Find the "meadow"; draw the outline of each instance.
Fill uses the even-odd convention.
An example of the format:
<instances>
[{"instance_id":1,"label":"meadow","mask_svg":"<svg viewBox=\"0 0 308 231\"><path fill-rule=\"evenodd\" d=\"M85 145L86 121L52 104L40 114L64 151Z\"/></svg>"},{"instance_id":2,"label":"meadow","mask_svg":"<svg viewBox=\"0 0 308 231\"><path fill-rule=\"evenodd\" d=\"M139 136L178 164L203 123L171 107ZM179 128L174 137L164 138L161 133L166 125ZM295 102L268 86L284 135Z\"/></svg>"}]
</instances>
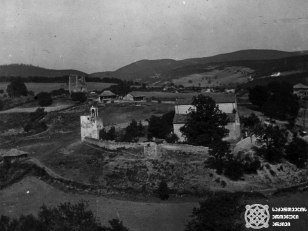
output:
<instances>
[{"instance_id":1,"label":"meadow","mask_svg":"<svg viewBox=\"0 0 308 231\"><path fill-rule=\"evenodd\" d=\"M67 90L69 88L68 87L67 83L25 83L26 86L29 91L33 91L36 94L43 91L46 92L50 92L57 89L63 88ZM102 90L109 87L115 84L111 83L93 82L89 82L87 83L88 89L88 91L101 90ZM1 82L0 85L0 89L6 91L7 85L10 83L5 82Z\"/></svg>"}]
</instances>

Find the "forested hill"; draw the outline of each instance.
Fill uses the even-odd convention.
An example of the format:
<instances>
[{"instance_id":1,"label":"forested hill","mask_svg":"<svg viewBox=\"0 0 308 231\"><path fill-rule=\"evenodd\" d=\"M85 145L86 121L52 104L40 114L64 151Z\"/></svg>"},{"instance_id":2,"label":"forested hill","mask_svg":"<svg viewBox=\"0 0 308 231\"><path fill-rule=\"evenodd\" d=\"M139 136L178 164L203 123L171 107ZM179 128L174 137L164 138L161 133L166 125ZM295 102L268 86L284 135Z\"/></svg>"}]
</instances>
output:
<instances>
[{"instance_id":1,"label":"forested hill","mask_svg":"<svg viewBox=\"0 0 308 231\"><path fill-rule=\"evenodd\" d=\"M81 76L85 76L89 74L77 70L73 70L69 69L65 70L56 70L43 68L30 65L20 64L10 64L8 65L1 65L0 68L0 79L2 75L3 76L15 76L26 77L30 76L51 77L57 77L64 76L72 74L80 75Z\"/></svg>"}]
</instances>

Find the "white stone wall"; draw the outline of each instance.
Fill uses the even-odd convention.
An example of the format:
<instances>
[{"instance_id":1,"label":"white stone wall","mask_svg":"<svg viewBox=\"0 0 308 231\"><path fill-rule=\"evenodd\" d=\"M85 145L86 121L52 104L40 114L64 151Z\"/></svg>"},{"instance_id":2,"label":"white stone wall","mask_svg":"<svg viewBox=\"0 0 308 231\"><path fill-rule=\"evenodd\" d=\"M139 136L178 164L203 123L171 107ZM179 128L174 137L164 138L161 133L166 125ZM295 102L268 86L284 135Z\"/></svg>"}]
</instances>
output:
<instances>
[{"instance_id":1,"label":"white stone wall","mask_svg":"<svg viewBox=\"0 0 308 231\"><path fill-rule=\"evenodd\" d=\"M85 137L93 138L98 140L99 138L99 132L103 127L103 122L102 118L96 117L86 116L82 116L80 117L81 125L81 140L84 141Z\"/></svg>"},{"instance_id":2,"label":"white stone wall","mask_svg":"<svg viewBox=\"0 0 308 231\"><path fill-rule=\"evenodd\" d=\"M236 108L236 103L219 103L218 106L221 111L225 113L232 113L234 108L235 110ZM189 112L189 108L194 108L194 106L190 105L175 105L175 113L180 114L188 114Z\"/></svg>"},{"instance_id":3,"label":"white stone wall","mask_svg":"<svg viewBox=\"0 0 308 231\"><path fill-rule=\"evenodd\" d=\"M178 137L180 142L186 141L185 140L184 136L183 138L181 131L180 133L180 128L185 124L173 124L174 134L176 134Z\"/></svg>"}]
</instances>

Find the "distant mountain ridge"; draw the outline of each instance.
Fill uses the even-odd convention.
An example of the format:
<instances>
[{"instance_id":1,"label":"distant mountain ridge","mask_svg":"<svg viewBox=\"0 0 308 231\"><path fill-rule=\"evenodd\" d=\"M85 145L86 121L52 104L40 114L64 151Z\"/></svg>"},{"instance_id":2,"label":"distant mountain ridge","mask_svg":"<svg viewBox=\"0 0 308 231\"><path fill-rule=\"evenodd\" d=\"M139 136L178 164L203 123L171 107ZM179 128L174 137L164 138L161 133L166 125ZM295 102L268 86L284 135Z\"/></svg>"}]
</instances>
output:
<instances>
[{"instance_id":1,"label":"distant mountain ridge","mask_svg":"<svg viewBox=\"0 0 308 231\"><path fill-rule=\"evenodd\" d=\"M307 51L290 52L274 50L268 50L251 49L247 50L244 50L207 57L197 58L192 58L181 60L166 59L152 60L141 60L130 64L113 71L98 72L90 74L81 71L68 69L66 70L56 70L43 68L30 65L19 64L1 65L0 68L0 76L20 76L24 77L31 76L57 77L71 74L100 77L112 77L124 80L131 80L143 82L153 82L166 79L171 80L179 77L185 74L202 72L206 64L215 63L228 63L232 62L237 63L236 66L246 62L249 63L262 63L266 61L299 56L303 56L308 53Z\"/></svg>"},{"instance_id":2,"label":"distant mountain ridge","mask_svg":"<svg viewBox=\"0 0 308 231\"><path fill-rule=\"evenodd\" d=\"M44 68L31 65L19 64L10 64L8 65L1 65L0 68L0 77L3 76L16 76L25 77L32 76L53 77L59 77L72 74L81 75L87 75L89 74L80 71L71 69L61 70L57 70Z\"/></svg>"},{"instance_id":3,"label":"distant mountain ridge","mask_svg":"<svg viewBox=\"0 0 308 231\"><path fill-rule=\"evenodd\" d=\"M118 69L110 74L114 77L121 79L139 81L146 82L144 81L154 82L155 77L166 76L166 73L174 71L179 68L190 68L187 66L202 64L229 62L244 60L268 60L284 58L303 55L308 54L308 52L306 51L290 52L274 50L266 50L250 49L248 50L244 50L207 57L199 58L193 58L181 60L166 59L156 60L141 60L130 64ZM91 74L91 76L103 77L105 72L99 72Z\"/></svg>"}]
</instances>

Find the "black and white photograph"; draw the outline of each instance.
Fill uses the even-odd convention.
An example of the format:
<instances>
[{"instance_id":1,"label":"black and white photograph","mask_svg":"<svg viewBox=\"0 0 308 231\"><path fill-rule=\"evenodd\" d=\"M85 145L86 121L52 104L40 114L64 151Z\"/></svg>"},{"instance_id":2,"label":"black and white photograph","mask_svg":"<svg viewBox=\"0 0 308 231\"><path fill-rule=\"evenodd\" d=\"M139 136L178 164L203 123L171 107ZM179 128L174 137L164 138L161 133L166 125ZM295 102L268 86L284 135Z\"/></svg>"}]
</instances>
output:
<instances>
[{"instance_id":1,"label":"black and white photograph","mask_svg":"<svg viewBox=\"0 0 308 231\"><path fill-rule=\"evenodd\" d=\"M308 229L308 1L300 0L0 0L0 231L230 231L268 230L304 231Z\"/></svg>"}]
</instances>

